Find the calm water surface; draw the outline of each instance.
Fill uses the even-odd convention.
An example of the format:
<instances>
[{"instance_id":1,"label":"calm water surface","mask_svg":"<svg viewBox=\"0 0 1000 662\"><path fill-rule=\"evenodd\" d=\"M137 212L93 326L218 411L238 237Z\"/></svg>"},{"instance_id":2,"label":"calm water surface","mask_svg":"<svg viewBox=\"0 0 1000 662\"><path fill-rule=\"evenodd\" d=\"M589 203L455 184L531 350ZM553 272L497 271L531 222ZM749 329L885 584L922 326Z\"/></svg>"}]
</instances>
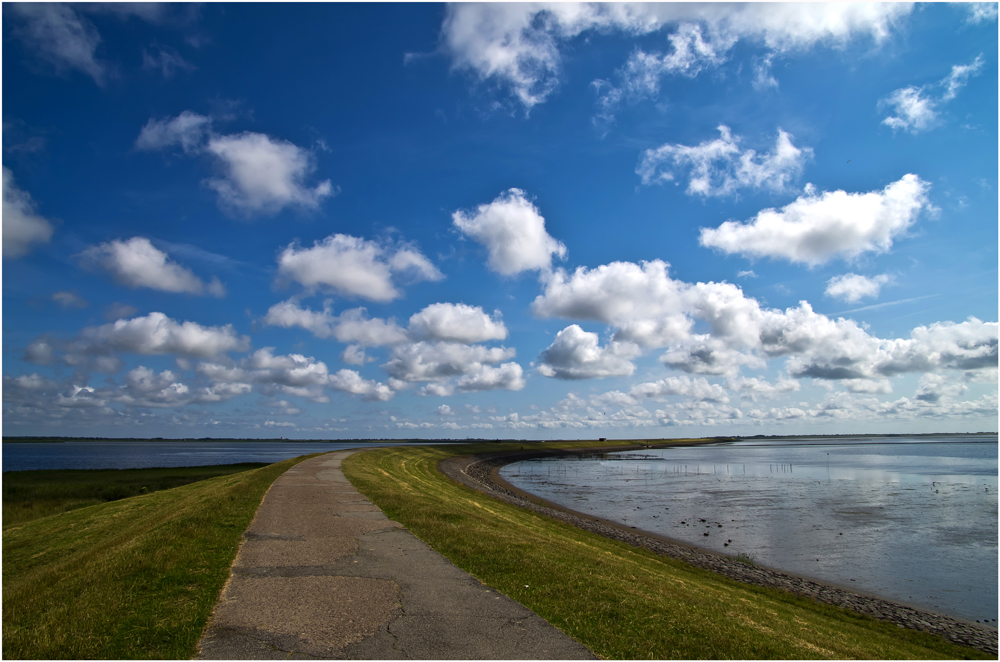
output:
<instances>
[{"instance_id":1,"label":"calm water surface","mask_svg":"<svg viewBox=\"0 0 1000 662\"><path fill-rule=\"evenodd\" d=\"M13 471L51 469L112 469L199 466L248 462L272 463L307 454L371 446L362 442L274 442L194 441L190 442L164 441L89 441L56 443L2 443L2 471ZM376 446L397 445L390 442L382 442Z\"/></svg>"},{"instance_id":2,"label":"calm water surface","mask_svg":"<svg viewBox=\"0 0 1000 662\"><path fill-rule=\"evenodd\" d=\"M759 564L815 578L972 621L998 618L998 448L996 435L962 437L840 439L749 440L733 443L610 454L585 458L531 460L506 466L500 474L512 484L558 504L730 555L751 554Z\"/></svg>"}]
</instances>

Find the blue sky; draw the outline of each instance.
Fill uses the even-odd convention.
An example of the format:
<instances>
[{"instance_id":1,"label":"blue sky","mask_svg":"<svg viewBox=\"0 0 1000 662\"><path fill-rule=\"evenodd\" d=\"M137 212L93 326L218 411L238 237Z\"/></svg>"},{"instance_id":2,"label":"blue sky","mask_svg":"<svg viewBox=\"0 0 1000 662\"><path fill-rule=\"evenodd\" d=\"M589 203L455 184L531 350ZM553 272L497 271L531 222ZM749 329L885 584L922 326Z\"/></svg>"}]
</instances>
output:
<instances>
[{"instance_id":1,"label":"blue sky","mask_svg":"<svg viewBox=\"0 0 1000 662\"><path fill-rule=\"evenodd\" d=\"M501 5L373 4L40 5L3 4L3 431L8 435L351 438L644 438L722 435L997 430L997 4L614 4Z\"/></svg>"}]
</instances>

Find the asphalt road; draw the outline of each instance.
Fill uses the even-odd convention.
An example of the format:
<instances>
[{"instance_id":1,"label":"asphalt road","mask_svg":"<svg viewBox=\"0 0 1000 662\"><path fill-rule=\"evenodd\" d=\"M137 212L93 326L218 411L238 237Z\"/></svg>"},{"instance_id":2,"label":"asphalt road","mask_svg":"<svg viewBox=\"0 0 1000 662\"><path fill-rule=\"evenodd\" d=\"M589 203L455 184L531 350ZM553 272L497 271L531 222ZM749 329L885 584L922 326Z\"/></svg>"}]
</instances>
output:
<instances>
[{"instance_id":1,"label":"asphalt road","mask_svg":"<svg viewBox=\"0 0 1000 662\"><path fill-rule=\"evenodd\" d=\"M268 492L250 528L199 647L198 659L597 659L589 650L520 604L480 583L387 517L347 481L340 469L341 460L354 451L342 451L301 462L277 479Z\"/></svg>"}]
</instances>

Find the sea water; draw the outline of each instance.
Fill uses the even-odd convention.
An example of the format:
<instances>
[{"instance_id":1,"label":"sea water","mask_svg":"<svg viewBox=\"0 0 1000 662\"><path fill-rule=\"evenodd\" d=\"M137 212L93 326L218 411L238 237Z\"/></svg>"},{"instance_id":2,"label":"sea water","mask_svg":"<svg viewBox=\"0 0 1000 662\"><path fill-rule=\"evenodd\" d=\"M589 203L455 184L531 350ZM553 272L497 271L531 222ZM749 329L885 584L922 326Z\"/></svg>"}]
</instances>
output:
<instances>
[{"instance_id":1,"label":"sea water","mask_svg":"<svg viewBox=\"0 0 1000 662\"><path fill-rule=\"evenodd\" d=\"M733 556L741 555L763 565L964 619L997 622L998 486L997 435L979 436L764 439L573 458L553 458L525 461L503 467L501 476L515 486L563 506Z\"/></svg>"},{"instance_id":2,"label":"sea water","mask_svg":"<svg viewBox=\"0 0 1000 662\"><path fill-rule=\"evenodd\" d=\"M243 463L273 463L303 455L373 445L362 442L324 442L184 441L154 440L108 441L69 441L56 443L42 442L21 443L3 442L2 447L2 468L4 472L49 469L119 469L198 466ZM395 445L391 442L379 442L378 446Z\"/></svg>"}]
</instances>

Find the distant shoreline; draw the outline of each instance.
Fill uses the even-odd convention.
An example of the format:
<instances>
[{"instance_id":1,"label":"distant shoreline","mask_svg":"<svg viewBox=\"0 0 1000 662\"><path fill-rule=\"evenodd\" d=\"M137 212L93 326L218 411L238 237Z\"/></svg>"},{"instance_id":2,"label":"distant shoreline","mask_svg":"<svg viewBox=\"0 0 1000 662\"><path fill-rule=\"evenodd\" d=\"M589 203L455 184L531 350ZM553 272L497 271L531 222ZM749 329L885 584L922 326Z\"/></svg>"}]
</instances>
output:
<instances>
[{"instance_id":1,"label":"distant shoreline","mask_svg":"<svg viewBox=\"0 0 1000 662\"><path fill-rule=\"evenodd\" d=\"M464 439L445 438L437 439L405 439L391 438L369 439L301 439L279 438L174 438L152 437L147 438L127 437L120 438L108 437L30 436L6 436L2 438L2 443L55 443L78 442L190 442L235 443L355 443L360 444L383 443L411 443L416 444L459 443L553 443L563 441L589 441L585 439L569 440L499 439L468 438ZM909 437L944 437L998 435L997 431L972 432L896 433L809 434L789 435L757 435L747 436L731 435L704 437L699 439L721 441L766 440L825 439L890 438ZM605 439L610 443L625 443L654 444L672 441L666 438L652 439Z\"/></svg>"}]
</instances>

